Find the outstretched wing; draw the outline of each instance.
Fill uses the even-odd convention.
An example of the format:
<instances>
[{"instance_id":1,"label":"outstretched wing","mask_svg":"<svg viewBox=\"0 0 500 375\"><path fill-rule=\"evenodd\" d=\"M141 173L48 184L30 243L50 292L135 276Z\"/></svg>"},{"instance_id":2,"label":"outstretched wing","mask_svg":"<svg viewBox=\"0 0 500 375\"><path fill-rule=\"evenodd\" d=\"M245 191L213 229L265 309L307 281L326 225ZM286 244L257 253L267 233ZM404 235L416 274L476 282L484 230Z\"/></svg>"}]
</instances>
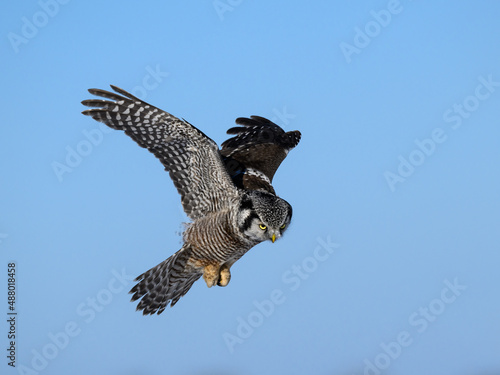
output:
<instances>
[{"instance_id":1,"label":"outstretched wing","mask_svg":"<svg viewBox=\"0 0 500 375\"><path fill-rule=\"evenodd\" d=\"M286 132L280 127L268 119L258 116L252 116L249 118L237 118L235 123L242 126L230 128L227 133L236 135L222 143L221 153L225 159L226 166L230 175L235 179L236 175L250 171L245 177L254 188L260 185L267 190L273 190L271 184L273 178L276 171L291 149L292 149L299 143L301 136L300 131L294 131ZM265 185L269 185L266 189Z\"/></svg>"},{"instance_id":2,"label":"outstretched wing","mask_svg":"<svg viewBox=\"0 0 500 375\"><path fill-rule=\"evenodd\" d=\"M99 89L88 89L91 94L108 99L92 99L81 101L85 106L97 108L88 109L82 112L114 129L122 130L142 147L146 148L158 158L169 173L181 197L182 204L186 213L191 219L195 219L208 213L228 207L231 200L237 196L237 189L231 180L224 165L217 146L214 141L186 121L182 120L143 101L118 87L111 85L111 88L119 94Z\"/></svg>"}]
</instances>

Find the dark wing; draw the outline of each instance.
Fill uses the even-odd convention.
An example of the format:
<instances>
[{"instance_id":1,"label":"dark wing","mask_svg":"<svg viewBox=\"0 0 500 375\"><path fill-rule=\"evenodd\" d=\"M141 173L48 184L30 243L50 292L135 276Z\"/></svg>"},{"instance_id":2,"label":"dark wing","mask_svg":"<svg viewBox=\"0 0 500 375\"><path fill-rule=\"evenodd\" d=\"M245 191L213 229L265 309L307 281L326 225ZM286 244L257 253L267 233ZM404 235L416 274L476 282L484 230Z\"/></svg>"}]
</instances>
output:
<instances>
[{"instance_id":1,"label":"dark wing","mask_svg":"<svg viewBox=\"0 0 500 375\"><path fill-rule=\"evenodd\" d=\"M89 89L89 93L111 100L96 99L84 100L82 104L94 108L83 111L83 115L88 115L114 129L122 130L142 147L146 148L158 158L169 173L180 195L183 207L187 215L193 219L203 216L208 212L216 211L228 207L231 200L238 196L237 189L231 180L224 165L217 146L215 142L189 123L146 103L127 92L115 86L110 87L119 94L99 89Z\"/></svg>"},{"instance_id":2,"label":"dark wing","mask_svg":"<svg viewBox=\"0 0 500 375\"><path fill-rule=\"evenodd\" d=\"M233 180L237 182L239 177L243 179L242 187L256 189L260 188L274 192L271 183L276 171L291 149L292 149L299 143L301 136L300 131L294 131L286 132L280 127L271 121L265 118L257 116L252 116L249 118L237 118L235 123L242 126L230 128L226 133L236 135L222 143L221 153L225 159L226 167Z\"/></svg>"}]
</instances>

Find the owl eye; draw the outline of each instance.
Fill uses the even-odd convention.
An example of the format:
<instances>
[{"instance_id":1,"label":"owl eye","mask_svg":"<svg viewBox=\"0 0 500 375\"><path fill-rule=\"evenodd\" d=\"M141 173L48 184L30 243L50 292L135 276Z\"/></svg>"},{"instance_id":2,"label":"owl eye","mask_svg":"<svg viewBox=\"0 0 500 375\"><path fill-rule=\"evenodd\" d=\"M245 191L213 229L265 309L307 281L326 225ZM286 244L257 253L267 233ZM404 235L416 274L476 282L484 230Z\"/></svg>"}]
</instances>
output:
<instances>
[{"instance_id":1,"label":"owl eye","mask_svg":"<svg viewBox=\"0 0 500 375\"><path fill-rule=\"evenodd\" d=\"M283 224L280 228L280 229L284 229L286 226L286 224Z\"/></svg>"},{"instance_id":2,"label":"owl eye","mask_svg":"<svg viewBox=\"0 0 500 375\"><path fill-rule=\"evenodd\" d=\"M263 224L260 224L259 227L260 229L264 230L268 229L266 228L268 227Z\"/></svg>"}]
</instances>

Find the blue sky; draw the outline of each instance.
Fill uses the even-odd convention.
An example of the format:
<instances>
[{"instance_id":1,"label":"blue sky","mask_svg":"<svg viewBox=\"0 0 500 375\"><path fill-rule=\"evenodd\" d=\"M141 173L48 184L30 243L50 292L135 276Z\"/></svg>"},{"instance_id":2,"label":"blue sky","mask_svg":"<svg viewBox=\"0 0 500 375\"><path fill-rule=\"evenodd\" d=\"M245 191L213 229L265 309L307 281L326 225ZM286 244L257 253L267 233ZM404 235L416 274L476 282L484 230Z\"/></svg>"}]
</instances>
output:
<instances>
[{"instance_id":1,"label":"blue sky","mask_svg":"<svg viewBox=\"0 0 500 375\"><path fill-rule=\"evenodd\" d=\"M500 8L498 1L425 3L416 1L329 2L274 2L233 0L169 2L39 1L4 3L1 7L2 122L0 140L0 207L1 311L7 311L7 264L15 261L17 282L16 369L3 355L0 366L4 374L235 375L272 374L376 375L381 374L491 375L500 372L500 302L498 298L500 245ZM277 192L294 206L293 224L281 240L256 246L233 266L229 287L208 289L201 281L171 309L159 316L143 317L128 300L133 278L179 250L183 220L179 197L159 161L120 132L109 130L81 114L88 87L106 88L112 83L175 115L187 119L220 144L237 116L261 115L270 118L287 130L301 130L303 140L282 164L273 182ZM5 312L0 333L3 353L9 347L7 316Z\"/></svg>"}]
</instances>

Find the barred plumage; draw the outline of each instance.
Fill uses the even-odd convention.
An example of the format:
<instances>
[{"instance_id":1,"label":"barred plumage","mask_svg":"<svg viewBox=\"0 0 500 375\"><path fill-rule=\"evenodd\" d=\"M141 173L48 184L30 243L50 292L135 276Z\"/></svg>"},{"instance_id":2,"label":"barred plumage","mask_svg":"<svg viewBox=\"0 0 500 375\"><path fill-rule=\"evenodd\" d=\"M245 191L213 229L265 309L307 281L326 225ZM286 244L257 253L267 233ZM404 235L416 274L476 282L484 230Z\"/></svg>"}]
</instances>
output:
<instances>
[{"instance_id":1,"label":"barred plumage","mask_svg":"<svg viewBox=\"0 0 500 375\"><path fill-rule=\"evenodd\" d=\"M277 125L261 117L239 118L235 121L244 127L229 128L228 133L237 135L223 143L221 152L215 143L202 132L187 122L146 103L116 86L110 86L116 93L98 89L89 89L90 93L107 99L95 99L85 100L81 103L92 108L81 112L115 129L122 130L142 147L146 148L158 158L170 175L180 195L184 210L192 221L184 232L184 244L180 250L161 263L137 277L138 283L131 289L132 301L140 300L136 308L146 314L162 313L167 305L173 306L189 289L202 275L208 287L216 285L226 286L230 279L230 267L252 247L265 240L274 241L283 234L291 220L292 210L288 203L275 195L271 182L275 172L287 154L300 141L300 131L286 133Z\"/></svg>"}]
</instances>

